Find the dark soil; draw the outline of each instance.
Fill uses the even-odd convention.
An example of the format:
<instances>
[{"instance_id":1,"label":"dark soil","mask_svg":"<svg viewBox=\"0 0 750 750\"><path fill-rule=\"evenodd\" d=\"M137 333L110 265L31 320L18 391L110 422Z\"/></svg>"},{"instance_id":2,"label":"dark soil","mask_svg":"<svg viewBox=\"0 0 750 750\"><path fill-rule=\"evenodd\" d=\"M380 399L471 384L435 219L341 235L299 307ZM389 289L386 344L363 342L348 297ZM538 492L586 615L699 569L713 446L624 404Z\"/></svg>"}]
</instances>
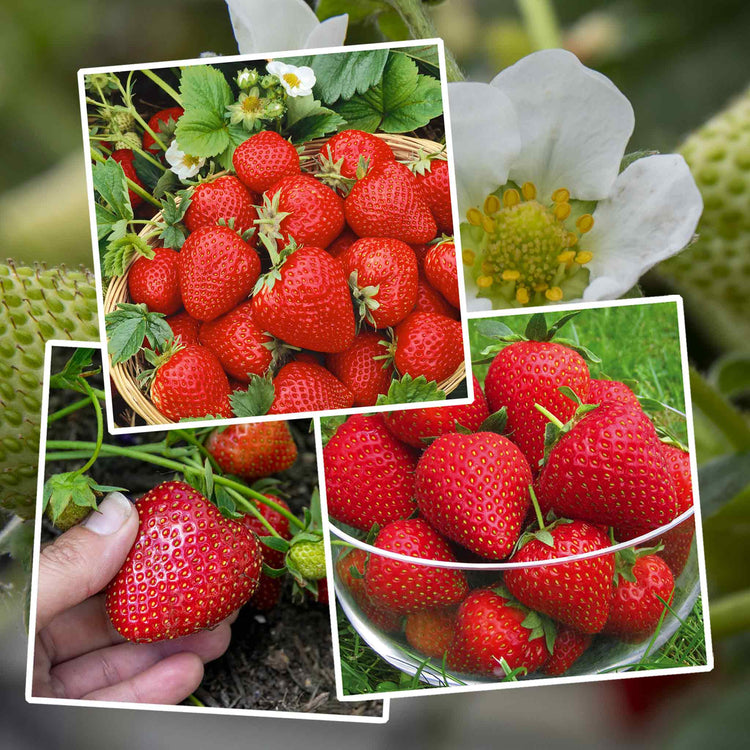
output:
<instances>
[{"instance_id":1,"label":"dark soil","mask_svg":"<svg viewBox=\"0 0 750 750\"><path fill-rule=\"evenodd\" d=\"M243 608L233 627L232 641L224 657L206 665L204 681L194 694L206 706L227 708L324 713L348 715L382 715L382 702L343 703L335 700L335 691L329 607L311 600L298 604L292 602L290 580L286 580L281 603L269 613L260 613L249 607ZM314 436L311 430L311 420L297 420L290 423L299 451L299 457L294 466L276 477L281 481L280 488L291 508L298 516L309 503L312 492L318 483ZM155 466L117 457L100 457L89 472L99 483L127 487L129 495L134 498L161 482L174 477L171 473ZM94 441L97 434L93 408L85 408L50 425L47 439ZM117 436L105 435L105 442L130 446L161 441L165 433L142 433L137 435ZM49 414L79 399L81 395L71 391L53 390L50 395ZM51 462L46 465L45 479L54 473L76 469L83 461ZM53 352L52 373L59 372L74 350L60 348ZM58 532L45 521L44 536L49 539ZM90 379L92 386L102 388L101 374Z\"/></svg>"}]
</instances>

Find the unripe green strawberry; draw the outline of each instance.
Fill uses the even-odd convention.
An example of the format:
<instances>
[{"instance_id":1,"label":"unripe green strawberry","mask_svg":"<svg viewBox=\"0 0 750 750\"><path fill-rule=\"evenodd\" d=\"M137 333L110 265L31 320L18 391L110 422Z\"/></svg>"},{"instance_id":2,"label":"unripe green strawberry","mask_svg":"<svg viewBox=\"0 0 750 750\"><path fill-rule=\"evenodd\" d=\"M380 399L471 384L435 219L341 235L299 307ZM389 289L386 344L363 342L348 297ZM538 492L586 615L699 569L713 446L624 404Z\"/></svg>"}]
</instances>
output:
<instances>
[{"instance_id":1,"label":"unripe green strawberry","mask_svg":"<svg viewBox=\"0 0 750 750\"><path fill-rule=\"evenodd\" d=\"M114 141L114 149L139 149L142 145L141 137L135 132L129 132L119 133Z\"/></svg>"},{"instance_id":2,"label":"unripe green strawberry","mask_svg":"<svg viewBox=\"0 0 750 750\"><path fill-rule=\"evenodd\" d=\"M135 120L131 112L125 111L119 111L112 114L111 123L114 129L122 133L127 133L135 129Z\"/></svg>"},{"instance_id":3,"label":"unripe green strawberry","mask_svg":"<svg viewBox=\"0 0 750 750\"><path fill-rule=\"evenodd\" d=\"M680 148L703 196L704 211L697 229L698 240L684 251L658 266L659 273L672 282L680 293L700 311L697 322L710 328L711 334L725 346L746 349L750 340L750 299L747 294L750 271L747 254L750 243L750 224L747 219L750 214L750 88L745 93L689 137Z\"/></svg>"},{"instance_id":4,"label":"unripe green strawberry","mask_svg":"<svg viewBox=\"0 0 750 750\"><path fill-rule=\"evenodd\" d=\"M47 339L98 340L96 293L93 276L86 270L69 271L63 268L16 267L11 260L0 264L0 494L2 507L25 518L33 517L37 475L42 374L44 358L44 343Z\"/></svg>"},{"instance_id":5,"label":"unripe green strawberry","mask_svg":"<svg viewBox=\"0 0 750 750\"><path fill-rule=\"evenodd\" d=\"M325 553L324 544L322 540L316 542L310 541L301 541L293 544L288 553L288 561L295 567L302 577L308 580L318 580L324 578L326 574Z\"/></svg>"}]
</instances>

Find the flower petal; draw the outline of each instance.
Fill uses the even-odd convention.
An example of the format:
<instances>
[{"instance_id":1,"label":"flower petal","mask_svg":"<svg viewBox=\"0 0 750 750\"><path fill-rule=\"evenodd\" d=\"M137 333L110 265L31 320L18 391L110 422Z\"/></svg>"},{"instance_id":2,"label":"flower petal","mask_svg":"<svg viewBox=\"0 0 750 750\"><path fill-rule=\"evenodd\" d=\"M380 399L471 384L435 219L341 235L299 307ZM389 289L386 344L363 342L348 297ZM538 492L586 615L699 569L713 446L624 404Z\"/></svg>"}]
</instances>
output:
<instances>
[{"instance_id":1,"label":"flower petal","mask_svg":"<svg viewBox=\"0 0 750 750\"><path fill-rule=\"evenodd\" d=\"M314 12L303 0L240 0L226 0L235 37L240 53L283 51L301 48L310 35L319 24Z\"/></svg>"},{"instance_id":2,"label":"flower petal","mask_svg":"<svg viewBox=\"0 0 750 750\"><path fill-rule=\"evenodd\" d=\"M457 183L459 208L462 218L471 206L481 206L486 196L507 182L510 165L519 152L521 141L515 112L507 96L488 84L469 82L448 84L451 128Z\"/></svg>"},{"instance_id":3,"label":"flower petal","mask_svg":"<svg viewBox=\"0 0 750 750\"><path fill-rule=\"evenodd\" d=\"M592 252L594 257L588 266L592 281L584 293L585 301L619 297L633 287L644 273L657 263L677 253L687 245L693 236L703 209L702 198L683 156L673 154L644 157L631 164L617 177L610 197L598 204L594 214L594 226L581 243L582 247Z\"/></svg>"},{"instance_id":4,"label":"flower petal","mask_svg":"<svg viewBox=\"0 0 750 750\"><path fill-rule=\"evenodd\" d=\"M304 48L338 47L344 44L348 26L348 14L343 14L328 18L313 28L304 43Z\"/></svg>"},{"instance_id":5,"label":"flower petal","mask_svg":"<svg viewBox=\"0 0 750 750\"><path fill-rule=\"evenodd\" d=\"M480 297L476 296L478 292L478 288L471 272L467 268L464 271L464 280L466 292L466 306L468 312L479 312L493 310L493 305L491 300L485 297Z\"/></svg>"},{"instance_id":6,"label":"flower petal","mask_svg":"<svg viewBox=\"0 0 750 750\"><path fill-rule=\"evenodd\" d=\"M530 181L535 183L540 197L547 200L555 189L565 186L574 198L585 200L598 200L607 196L617 176L621 160L634 126L633 109L626 97L605 76L582 65L575 55L563 50L544 50L525 57L496 76L491 83L509 97L517 112L522 142L521 153L510 169L510 178L519 183Z\"/></svg>"}]
</instances>

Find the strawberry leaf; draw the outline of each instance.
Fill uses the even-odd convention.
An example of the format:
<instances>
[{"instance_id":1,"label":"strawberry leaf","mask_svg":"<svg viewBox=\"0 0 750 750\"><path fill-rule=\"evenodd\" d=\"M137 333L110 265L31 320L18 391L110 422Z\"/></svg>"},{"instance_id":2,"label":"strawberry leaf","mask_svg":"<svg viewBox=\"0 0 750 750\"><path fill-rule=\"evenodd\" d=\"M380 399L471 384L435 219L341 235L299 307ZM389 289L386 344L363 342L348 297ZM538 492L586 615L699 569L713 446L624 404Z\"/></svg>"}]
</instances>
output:
<instances>
[{"instance_id":1,"label":"strawberry leaf","mask_svg":"<svg viewBox=\"0 0 750 750\"><path fill-rule=\"evenodd\" d=\"M165 351L169 342L175 337L163 313L149 312L145 304L118 303L117 309L105 316L109 352L112 357L112 364L124 363L141 349L145 338L154 349Z\"/></svg>"},{"instance_id":2,"label":"strawberry leaf","mask_svg":"<svg viewBox=\"0 0 750 750\"><path fill-rule=\"evenodd\" d=\"M136 255L140 255L150 259L154 257L154 249L140 236L131 232L110 241L103 259L103 270L106 277L122 276L129 265Z\"/></svg>"},{"instance_id":3,"label":"strawberry leaf","mask_svg":"<svg viewBox=\"0 0 750 750\"><path fill-rule=\"evenodd\" d=\"M282 577L287 574L288 571L286 567L278 568L274 568L264 563L262 565L262 570L263 574L271 578L278 578ZM263 541L263 538L260 539Z\"/></svg>"},{"instance_id":4,"label":"strawberry leaf","mask_svg":"<svg viewBox=\"0 0 750 750\"><path fill-rule=\"evenodd\" d=\"M285 553L289 550L290 546L289 542L281 537L268 535L270 536L260 536L259 539L265 546L273 550Z\"/></svg>"},{"instance_id":5,"label":"strawberry leaf","mask_svg":"<svg viewBox=\"0 0 750 750\"><path fill-rule=\"evenodd\" d=\"M92 172L94 190L98 193L116 216L121 219L132 220L134 216L128 193L128 188L125 174L121 164L114 159L110 158L103 162L98 162L93 165Z\"/></svg>"},{"instance_id":6,"label":"strawberry leaf","mask_svg":"<svg viewBox=\"0 0 750 750\"><path fill-rule=\"evenodd\" d=\"M217 507L224 517L235 519L238 519L242 517L241 513L237 512L235 503L233 499L226 489L220 485L216 485L214 489L214 495L213 500Z\"/></svg>"},{"instance_id":7,"label":"strawberry leaf","mask_svg":"<svg viewBox=\"0 0 750 750\"><path fill-rule=\"evenodd\" d=\"M285 133L293 143L303 143L311 139L321 137L338 130L347 123L342 116L330 109L325 107L311 95L303 97L292 97L287 100L286 126Z\"/></svg>"},{"instance_id":8,"label":"strawberry leaf","mask_svg":"<svg viewBox=\"0 0 750 750\"><path fill-rule=\"evenodd\" d=\"M175 172L171 170L166 170L157 181L152 192L153 196L158 199L164 197L167 193L172 192L175 188L180 186L181 184Z\"/></svg>"},{"instance_id":9,"label":"strawberry leaf","mask_svg":"<svg viewBox=\"0 0 750 750\"><path fill-rule=\"evenodd\" d=\"M574 350L590 363L597 364L601 363L601 358L597 355L587 348L572 340L568 339L556 339L556 343L562 344Z\"/></svg>"},{"instance_id":10,"label":"strawberry leaf","mask_svg":"<svg viewBox=\"0 0 750 750\"><path fill-rule=\"evenodd\" d=\"M92 349L80 348L75 350L61 371L55 374L50 378L49 387L57 389L67 389L83 393L87 392L80 382L82 377L95 374L99 372L101 368L97 368L84 372L87 367L93 367L93 357L96 351Z\"/></svg>"},{"instance_id":11,"label":"strawberry leaf","mask_svg":"<svg viewBox=\"0 0 750 750\"><path fill-rule=\"evenodd\" d=\"M477 431L480 432L493 432L500 435L504 435L508 417L507 409L504 405L501 409L495 412L485 419Z\"/></svg>"},{"instance_id":12,"label":"strawberry leaf","mask_svg":"<svg viewBox=\"0 0 750 750\"><path fill-rule=\"evenodd\" d=\"M250 417L266 415L275 397L275 390L269 372L268 376L251 375L249 386L246 391L236 391L230 395L230 401L233 412L237 417Z\"/></svg>"},{"instance_id":13,"label":"strawberry leaf","mask_svg":"<svg viewBox=\"0 0 750 750\"><path fill-rule=\"evenodd\" d=\"M407 374L399 380L393 379L387 394L379 394L377 401L377 406L384 405L446 400L446 393L440 389L435 381L428 381L423 375L413 378Z\"/></svg>"},{"instance_id":14,"label":"strawberry leaf","mask_svg":"<svg viewBox=\"0 0 750 750\"><path fill-rule=\"evenodd\" d=\"M472 327L474 331L487 338L500 340L504 340L508 337L514 335L513 331L504 323L495 319L481 319L476 321L472 321Z\"/></svg>"}]
</instances>

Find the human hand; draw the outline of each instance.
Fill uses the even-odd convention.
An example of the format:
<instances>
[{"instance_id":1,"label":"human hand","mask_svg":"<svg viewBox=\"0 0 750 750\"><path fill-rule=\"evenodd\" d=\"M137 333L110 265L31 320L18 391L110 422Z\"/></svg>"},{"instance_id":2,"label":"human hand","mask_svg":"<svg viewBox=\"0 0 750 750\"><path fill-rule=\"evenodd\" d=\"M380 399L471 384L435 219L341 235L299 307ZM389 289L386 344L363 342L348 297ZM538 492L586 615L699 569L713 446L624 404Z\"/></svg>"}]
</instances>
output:
<instances>
[{"instance_id":1,"label":"human hand","mask_svg":"<svg viewBox=\"0 0 750 750\"><path fill-rule=\"evenodd\" d=\"M42 550L40 558L37 604L35 657L32 694L36 696L59 698L145 703L177 704L192 693L202 680L204 663L219 657L228 647L234 614L214 628L178 639L142 644L126 642L112 626L106 612L103 590L121 567L137 536L138 518L136 507L119 493L111 493L100 503L98 512L94 512L80 525L72 528Z\"/></svg>"}]
</instances>

